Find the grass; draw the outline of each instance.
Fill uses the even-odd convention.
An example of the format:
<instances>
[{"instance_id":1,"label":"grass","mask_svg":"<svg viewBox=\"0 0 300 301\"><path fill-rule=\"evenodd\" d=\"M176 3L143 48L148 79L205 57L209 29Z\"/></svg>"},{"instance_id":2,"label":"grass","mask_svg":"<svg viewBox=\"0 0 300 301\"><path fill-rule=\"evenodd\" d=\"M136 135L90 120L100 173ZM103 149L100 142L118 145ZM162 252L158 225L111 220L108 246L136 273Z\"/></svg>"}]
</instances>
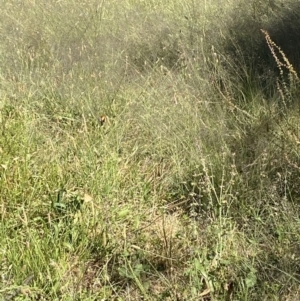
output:
<instances>
[{"instance_id":1,"label":"grass","mask_svg":"<svg viewBox=\"0 0 300 301\"><path fill-rule=\"evenodd\" d=\"M260 1L203 1L201 5L191 0L185 1L72 1L59 2L10 1L1 6L0 42L0 132L0 292L5 300L298 300L300 292L299 211L299 77L300 62L296 55L300 11L295 3L288 1L271 1L268 5Z\"/></svg>"}]
</instances>

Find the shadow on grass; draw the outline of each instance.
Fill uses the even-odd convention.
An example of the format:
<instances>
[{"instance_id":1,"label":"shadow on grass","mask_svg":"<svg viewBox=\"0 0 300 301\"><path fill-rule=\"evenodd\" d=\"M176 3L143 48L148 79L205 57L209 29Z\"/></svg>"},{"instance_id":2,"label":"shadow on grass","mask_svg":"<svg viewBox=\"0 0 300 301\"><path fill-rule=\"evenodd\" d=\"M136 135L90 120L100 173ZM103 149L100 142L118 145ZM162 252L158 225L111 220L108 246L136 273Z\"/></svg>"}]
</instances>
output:
<instances>
[{"instance_id":1,"label":"shadow on grass","mask_svg":"<svg viewBox=\"0 0 300 301\"><path fill-rule=\"evenodd\" d=\"M235 11L232 12L233 16L229 22L228 26L230 38L227 38L223 45L229 56L234 62L234 68L233 73L237 72L243 83L243 91L247 96L247 89L249 85L257 87L262 91L266 98L270 98L274 96L278 90L277 79L283 80L289 84L289 71L284 66L287 58L297 73L300 74L300 58L298 54L300 47L300 7L299 3L284 3L280 5L268 3L259 7L254 7L255 4L246 3L246 1L241 1L241 8L246 12L239 17L234 17ZM282 51L285 57L282 56L276 48L275 53L280 62L276 61L267 43L264 35L261 30L267 31L271 39ZM281 64L284 74L280 74L278 64Z\"/></svg>"}]
</instances>

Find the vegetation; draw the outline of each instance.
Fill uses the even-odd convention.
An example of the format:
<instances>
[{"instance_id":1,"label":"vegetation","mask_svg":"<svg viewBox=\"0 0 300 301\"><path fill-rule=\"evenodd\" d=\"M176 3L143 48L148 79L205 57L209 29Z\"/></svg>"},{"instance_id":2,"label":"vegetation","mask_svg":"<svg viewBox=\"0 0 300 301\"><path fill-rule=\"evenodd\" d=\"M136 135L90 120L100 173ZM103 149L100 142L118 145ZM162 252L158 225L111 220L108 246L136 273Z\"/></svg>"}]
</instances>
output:
<instances>
[{"instance_id":1,"label":"vegetation","mask_svg":"<svg viewBox=\"0 0 300 301\"><path fill-rule=\"evenodd\" d=\"M299 82L300 5L294 1L232 1L157 0L91 1L22 1L12 0L2 2L0 28L0 268L1 281L0 290L3 300L283 300L299 300L300 290L300 227Z\"/></svg>"}]
</instances>

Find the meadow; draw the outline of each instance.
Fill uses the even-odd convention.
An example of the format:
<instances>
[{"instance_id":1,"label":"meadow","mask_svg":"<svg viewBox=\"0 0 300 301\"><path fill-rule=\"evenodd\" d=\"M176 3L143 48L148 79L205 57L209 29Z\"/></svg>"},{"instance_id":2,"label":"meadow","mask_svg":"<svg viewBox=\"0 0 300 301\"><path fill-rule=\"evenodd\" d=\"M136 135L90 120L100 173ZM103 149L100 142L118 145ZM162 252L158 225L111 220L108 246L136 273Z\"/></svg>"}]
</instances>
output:
<instances>
[{"instance_id":1,"label":"meadow","mask_svg":"<svg viewBox=\"0 0 300 301\"><path fill-rule=\"evenodd\" d=\"M297 1L197 0L110 0L74 0L58 1L13 0L1 2L0 40L0 295L3 300L117 300L193 301L274 300L295 301L300 299L300 127L299 85L300 59L300 6Z\"/></svg>"}]
</instances>

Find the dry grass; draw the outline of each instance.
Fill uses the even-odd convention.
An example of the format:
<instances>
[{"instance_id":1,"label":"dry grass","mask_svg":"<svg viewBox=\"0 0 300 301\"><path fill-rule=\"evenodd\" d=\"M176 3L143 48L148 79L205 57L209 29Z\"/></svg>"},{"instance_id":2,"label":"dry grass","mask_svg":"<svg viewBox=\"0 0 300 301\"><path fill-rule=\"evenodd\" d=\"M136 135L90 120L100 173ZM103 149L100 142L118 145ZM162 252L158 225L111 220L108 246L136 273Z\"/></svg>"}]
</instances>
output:
<instances>
[{"instance_id":1,"label":"dry grass","mask_svg":"<svg viewBox=\"0 0 300 301\"><path fill-rule=\"evenodd\" d=\"M204 1L201 6L191 1L151 1L93 2L87 1L54 2L11 1L1 6L0 39L1 96L0 103L0 273L2 280L0 291L6 301L11 294L18 293L17 300L296 300L299 293L299 157L298 62L284 34L294 32L296 37L298 7L286 0L282 9L275 3L237 1ZM281 28L278 20L295 20L285 28ZM26 283L27 277L32 275L32 282Z\"/></svg>"}]
</instances>

